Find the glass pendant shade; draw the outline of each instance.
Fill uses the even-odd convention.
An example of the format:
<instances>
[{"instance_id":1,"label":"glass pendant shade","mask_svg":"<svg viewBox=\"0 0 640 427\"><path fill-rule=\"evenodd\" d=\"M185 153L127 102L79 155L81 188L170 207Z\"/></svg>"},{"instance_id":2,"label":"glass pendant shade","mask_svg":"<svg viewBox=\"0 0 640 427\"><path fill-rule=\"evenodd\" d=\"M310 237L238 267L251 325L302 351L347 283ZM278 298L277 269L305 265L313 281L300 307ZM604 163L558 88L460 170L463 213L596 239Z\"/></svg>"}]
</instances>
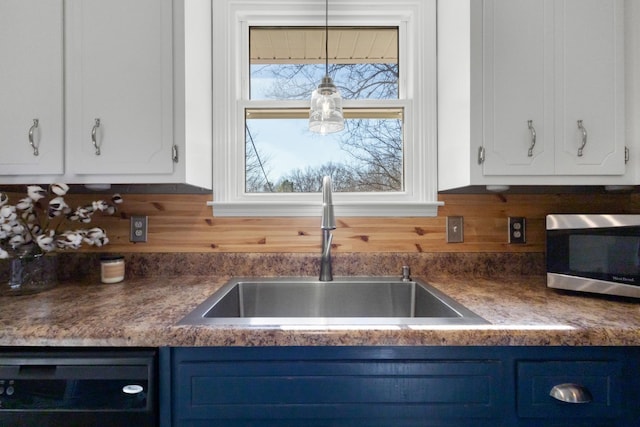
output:
<instances>
[{"instance_id":1,"label":"glass pendant shade","mask_svg":"<svg viewBox=\"0 0 640 427\"><path fill-rule=\"evenodd\" d=\"M309 119L309 130L324 135L330 133L338 132L344 130L344 121L342 105L342 99L330 76L326 75L316 90L312 91L311 104Z\"/></svg>"},{"instance_id":2,"label":"glass pendant shade","mask_svg":"<svg viewBox=\"0 0 640 427\"><path fill-rule=\"evenodd\" d=\"M344 121L341 96L329 74L328 37L328 0L325 0L325 75L317 88L312 94L309 118L309 130L324 135L331 133L342 131L344 128Z\"/></svg>"}]
</instances>

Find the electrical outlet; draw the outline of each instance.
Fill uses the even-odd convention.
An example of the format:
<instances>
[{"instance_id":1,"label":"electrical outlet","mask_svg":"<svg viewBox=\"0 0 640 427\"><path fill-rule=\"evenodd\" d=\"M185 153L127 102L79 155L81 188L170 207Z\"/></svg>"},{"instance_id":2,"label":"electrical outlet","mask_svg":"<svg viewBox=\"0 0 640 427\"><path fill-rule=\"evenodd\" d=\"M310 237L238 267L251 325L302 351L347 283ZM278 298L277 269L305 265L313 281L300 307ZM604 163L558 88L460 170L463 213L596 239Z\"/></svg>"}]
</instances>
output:
<instances>
[{"instance_id":1,"label":"electrical outlet","mask_svg":"<svg viewBox=\"0 0 640 427\"><path fill-rule=\"evenodd\" d=\"M526 243L526 218L522 217L508 217L508 242L510 243L521 244Z\"/></svg>"},{"instance_id":2,"label":"electrical outlet","mask_svg":"<svg viewBox=\"0 0 640 427\"><path fill-rule=\"evenodd\" d=\"M464 241L464 221L462 216L447 216L446 229L447 243L460 243Z\"/></svg>"},{"instance_id":3,"label":"electrical outlet","mask_svg":"<svg viewBox=\"0 0 640 427\"><path fill-rule=\"evenodd\" d=\"M148 216L130 216L130 242L147 242Z\"/></svg>"}]
</instances>

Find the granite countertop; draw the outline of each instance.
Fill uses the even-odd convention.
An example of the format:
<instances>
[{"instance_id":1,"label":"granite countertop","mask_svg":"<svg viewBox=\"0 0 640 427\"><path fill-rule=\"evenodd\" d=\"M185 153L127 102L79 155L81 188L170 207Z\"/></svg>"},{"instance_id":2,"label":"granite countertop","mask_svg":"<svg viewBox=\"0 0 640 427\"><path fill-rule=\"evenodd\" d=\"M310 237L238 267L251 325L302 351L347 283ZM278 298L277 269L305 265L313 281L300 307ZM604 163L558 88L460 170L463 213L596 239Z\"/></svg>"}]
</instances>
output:
<instances>
[{"instance_id":1,"label":"granite countertop","mask_svg":"<svg viewBox=\"0 0 640 427\"><path fill-rule=\"evenodd\" d=\"M485 278L435 277L422 278L489 321L490 325L464 326L436 326L394 329L378 328L242 328L199 326L175 326L178 321L230 278L193 275L162 279L154 278L130 279L112 285L67 283L36 295L0 297L0 346L252 346L307 345L623 345L640 345L640 301L562 292L546 288L544 276L519 276L490 279Z\"/></svg>"}]
</instances>

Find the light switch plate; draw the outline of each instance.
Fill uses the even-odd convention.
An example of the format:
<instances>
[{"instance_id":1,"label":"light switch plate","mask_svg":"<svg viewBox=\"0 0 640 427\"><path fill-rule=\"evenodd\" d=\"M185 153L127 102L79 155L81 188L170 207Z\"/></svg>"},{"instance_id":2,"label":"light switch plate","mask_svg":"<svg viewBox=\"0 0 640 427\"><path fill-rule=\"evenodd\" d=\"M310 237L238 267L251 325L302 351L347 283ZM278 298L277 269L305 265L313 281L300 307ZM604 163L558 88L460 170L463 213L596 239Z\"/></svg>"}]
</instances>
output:
<instances>
[{"instance_id":1,"label":"light switch plate","mask_svg":"<svg viewBox=\"0 0 640 427\"><path fill-rule=\"evenodd\" d=\"M147 242L148 220L148 216L130 216L130 242Z\"/></svg>"},{"instance_id":2,"label":"light switch plate","mask_svg":"<svg viewBox=\"0 0 640 427\"><path fill-rule=\"evenodd\" d=\"M464 221L462 216L447 216L446 229L447 243L462 243L464 240Z\"/></svg>"}]
</instances>

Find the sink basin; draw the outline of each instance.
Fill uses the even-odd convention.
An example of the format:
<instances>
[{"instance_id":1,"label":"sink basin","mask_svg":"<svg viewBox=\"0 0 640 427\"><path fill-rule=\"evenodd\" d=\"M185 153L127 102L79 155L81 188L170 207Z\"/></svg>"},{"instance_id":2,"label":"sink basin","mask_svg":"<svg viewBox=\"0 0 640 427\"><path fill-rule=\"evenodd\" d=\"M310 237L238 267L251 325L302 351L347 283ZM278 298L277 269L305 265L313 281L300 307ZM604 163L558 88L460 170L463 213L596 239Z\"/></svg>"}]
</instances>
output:
<instances>
[{"instance_id":1,"label":"sink basin","mask_svg":"<svg viewBox=\"0 0 640 427\"><path fill-rule=\"evenodd\" d=\"M181 325L226 325L249 326L309 325L412 325L484 324L488 322L433 287L421 281L403 281L397 278L383 277L347 277L325 282L310 278L234 278L213 294L180 321Z\"/></svg>"}]
</instances>

